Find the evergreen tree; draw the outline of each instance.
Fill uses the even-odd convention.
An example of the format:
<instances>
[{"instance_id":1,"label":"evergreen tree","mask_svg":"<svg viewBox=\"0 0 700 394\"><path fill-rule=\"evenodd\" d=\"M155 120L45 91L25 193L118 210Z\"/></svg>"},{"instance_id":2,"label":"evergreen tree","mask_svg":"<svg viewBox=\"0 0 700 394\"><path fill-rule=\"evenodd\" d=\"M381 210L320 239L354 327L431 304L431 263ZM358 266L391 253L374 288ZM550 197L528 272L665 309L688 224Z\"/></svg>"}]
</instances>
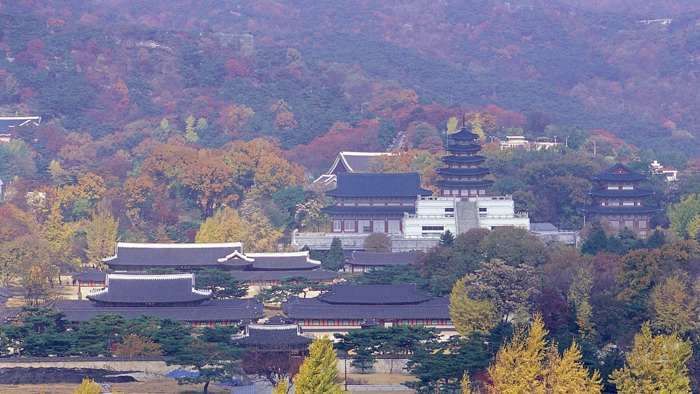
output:
<instances>
[{"instance_id":1,"label":"evergreen tree","mask_svg":"<svg viewBox=\"0 0 700 394\"><path fill-rule=\"evenodd\" d=\"M325 253L325 257L322 261L322 267L329 270L337 271L343 268L345 264L345 257L344 252L342 246L342 242L340 238L334 237L331 244L329 251Z\"/></svg>"},{"instance_id":2,"label":"evergreen tree","mask_svg":"<svg viewBox=\"0 0 700 394\"><path fill-rule=\"evenodd\" d=\"M599 252L607 249L609 244L608 238L605 234L604 230L600 229L589 238L585 241L581 248L581 252L585 254L595 255Z\"/></svg>"},{"instance_id":3,"label":"evergreen tree","mask_svg":"<svg viewBox=\"0 0 700 394\"><path fill-rule=\"evenodd\" d=\"M369 350L364 348L359 348L353 356L353 361L351 362L351 366L360 369L364 373L371 369L376 361Z\"/></svg>"},{"instance_id":4,"label":"evergreen tree","mask_svg":"<svg viewBox=\"0 0 700 394\"><path fill-rule=\"evenodd\" d=\"M213 298L216 299L222 299L236 297L243 297L247 294L249 286L246 281L237 278L230 272L224 271L217 269L205 269L197 273L196 278L196 284L198 288L208 289L212 290Z\"/></svg>"},{"instance_id":5,"label":"evergreen tree","mask_svg":"<svg viewBox=\"0 0 700 394\"><path fill-rule=\"evenodd\" d=\"M306 358L300 368L298 373L295 378L295 393L300 394L339 394L343 392L342 388L342 384L339 380L339 374L337 366L336 354L331 341L326 337L316 337L309 348L309 357Z\"/></svg>"},{"instance_id":6,"label":"evergreen tree","mask_svg":"<svg viewBox=\"0 0 700 394\"><path fill-rule=\"evenodd\" d=\"M439 246L450 247L453 245L454 239L454 235L448 230L447 230L442 234L441 234L439 243L438 244Z\"/></svg>"},{"instance_id":7,"label":"evergreen tree","mask_svg":"<svg viewBox=\"0 0 700 394\"><path fill-rule=\"evenodd\" d=\"M665 243L665 236L663 231L659 231L655 230L646 240L646 246L648 250L657 249L661 249Z\"/></svg>"}]
</instances>

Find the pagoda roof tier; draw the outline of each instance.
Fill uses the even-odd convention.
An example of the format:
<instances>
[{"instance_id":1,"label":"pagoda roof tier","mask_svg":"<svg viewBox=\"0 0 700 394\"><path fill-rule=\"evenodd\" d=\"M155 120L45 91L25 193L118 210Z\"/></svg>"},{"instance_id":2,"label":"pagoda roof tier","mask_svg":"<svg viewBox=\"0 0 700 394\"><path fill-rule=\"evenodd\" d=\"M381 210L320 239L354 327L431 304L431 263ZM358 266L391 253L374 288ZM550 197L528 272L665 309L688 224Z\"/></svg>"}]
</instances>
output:
<instances>
[{"instance_id":1,"label":"pagoda roof tier","mask_svg":"<svg viewBox=\"0 0 700 394\"><path fill-rule=\"evenodd\" d=\"M411 205L397 206L383 206L379 205L369 206L345 206L335 205L320 209L322 212L331 215L399 215L403 215L404 213L415 214L415 206Z\"/></svg>"},{"instance_id":2,"label":"pagoda roof tier","mask_svg":"<svg viewBox=\"0 0 700 394\"><path fill-rule=\"evenodd\" d=\"M354 285L334 284L330 292L322 294L317 297L318 300L327 304L377 305L392 305L415 304L431 300L432 298L426 294L418 293L415 284L389 285Z\"/></svg>"},{"instance_id":3,"label":"pagoda roof tier","mask_svg":"<svg viewBox=\"0 0 700 394\"><path fill-rule=\"evenodd\" d=\"M490 168L441 168L437 170L438 174L445 176L474 176L487 175L491 173Z\"/></svg>"},{"instance_id":4,"label":"pagoda roof tier","mask_svg":"<svg viewBox=\"0 0 700 394\"><path fill-rule=\"evenodd\" d=\"M494 182L489 180L475 181L451 181L441 180L436 182L436 186L437 186L441 189L470 189L482 187L488 187L492 186Z\"/></svg>"},{"instance_id":5,"label":"pagoda roof tier","mask_svg":"<svg viewBox=\"0 0 700 394\"><path fill-rule=\"evenodd\" d=\"M476 164L484 162L487 159L483 156L478 155L468 156L460 156L450 155L448 156L443 156L442 161L448 164L452 163L463 164Z\"/></svg>"},{"instance_id":6,"label":"pagoda roof tier","mask_svg":"<svg viewBox=\"0 0 700 394\"><path fill-rule=\"evenodd\" d=\"M127 319L138 318L145 314L158 317L190 322L225 321L256 320L264 317L262 303L251 298L232 298L234 299L208 300L197 306L165 307L152 306L134 307L118 306L114 307L102 306L90 301L65 300L56 302L56 308L65 312L67 320L73 322L86 321L97 315L107 313L114 313L122 315Z\"/></svg>"},{"instance_id":7,"label":"pagoda roof tier","mask_svg":"<svg viewBox=\"0 0 700 394\"><path fill-rule=\"evenodd\" d=\"M448 137L449 139L458 140L469 140L469 141L478 139L479 137L478 135L473 133L463 126L461 130L458 132L453 134L449 134Z\"/></svg>"},{"instance_id":8,"label":"pagoda roof tier","mask_svg":"<svg viewBox=\"0 0 700 394\"><path fill-rule=\"evenodd\" d=\"M113 274L107 274L104 289L91 291L85 298L106 305L118 304L139 305L155 304L164 305L199 303L212 297L212 290L195 290L195 280L193 274L145 275Z\"/></svg>"},{"instance_id":9,"label":"pagoda roof tier","mask_svg":"<svg viewBox=\"0 0 700 394\"><path fill-rule=\"evenodd\" d=\"M475 144L451 144L447 146L447 151L450 152L457 152L461 153L468 152L473 152L475 153L481 150L483 148L479 145Z\"/></svg>"},{"instance_id":10,"label":"pagoda roof tier","mask_svg":"<svg viewBox=\"0 0 700 394\"><path fill-rule=\"evenodd\" d=\"M232 276L249 282L276 281L289 277L298 276L303 276L313 280L325 280L327 281L340 278L340 276L338 272L326 270L321 268L319 268L312 270L308 270L266 271L231 271Z\"/></svg>"},{"instance_id":11,"label":"pagoda roof tier","mask_svg":"<svg viewBox=\"0 0 700 394\"><path fill-rule=\"evenodd\" d=\"M326 195L334 197L410 197L414 198L418 195L425 196L429 196L433 194L430 190L420 188L420 177L418 173L353 173L341 172L337 174L337 188L326 192Z\"/></svg>"},{"instance_id":12,"label":"pagoda roof tier","mask_svg":"<svg viewBox=\"0 0 700 394\"><path fill-rule=\"evenodd\" d=\"M293 298L289 301L282 303L283 312L289 317L295 319L356 319L360 320L379 319L450 319L449 299L443 297L437 298L417 304L399 305L359 305L355 304L335 305L323 302L317 298Z\"/></svg>"},{"instance_id":13,"label":"pagoda roof tier","mask_svg":"<svg viewBox=\"0 0 700 394\"><path fill-rule=\"evenodd\" d=\"M594 189L586 192L586 194L593 197L621 198L628 197L644 197L649 196L655 194L654 190L640 189L629 189L625 190L615 189L610 190L608 189Z\"/></svg>"},{"instance_id":14,"label":"pagoda roof tier","mask_svg":"<svg viewBox=\"0 0 700 394\"><path fill-rule=\"evenodd\" d=\"M236 344L243 347L285 348L306 348L313 342L314 334L302 334L299 326L290 324L282 325L272 325L250 324L245 327L245 333L231 336L231 341Z\"/></svg>"},{"instance_id":15,"label":"pagoda roof tier","mask_svg":"<svg viewBox=\"0 0 700 394\"><path fill-rule=\"evenodd\" d=\"M618 215L639 214L652 214L662 210L662 208L639 205L635 206L612 206L590 205L588 206L578 207L577 210L586 213L590 213L607 215L620 214Z\"/></svg>"},{"instance_id":16,"label":"pagoda roof tier","mask_svg":"<svg viewBox=\"0 0 700 394\"><path fill-rule=\"evenodd\" d=\"M605 171L598 174L592 176L591 179L601 181L611 182L620 181L639 181L643 180L647 178L647 176L639 173L637 173L620 163L618 163L613 166Z\"/></svg>"}]
</instances>

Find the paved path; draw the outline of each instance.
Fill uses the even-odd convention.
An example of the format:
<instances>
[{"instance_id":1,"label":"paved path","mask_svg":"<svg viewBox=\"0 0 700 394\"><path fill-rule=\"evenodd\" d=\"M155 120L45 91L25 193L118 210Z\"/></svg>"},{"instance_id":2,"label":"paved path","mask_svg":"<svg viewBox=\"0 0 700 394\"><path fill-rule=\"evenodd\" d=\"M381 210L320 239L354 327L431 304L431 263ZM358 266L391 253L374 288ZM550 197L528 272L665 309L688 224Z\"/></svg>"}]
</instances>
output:
<instances>
[{"instance_id":1,"label":"paved path","mask_svg":"<svg viewBox=\"0 0 700 394\"><path fill-rule=\"evenodd\" d=\"M414 391L410 388L402 385L348 385L347 387L348 391L354 392L358 391Z\"/></svg>"}]
</instances>

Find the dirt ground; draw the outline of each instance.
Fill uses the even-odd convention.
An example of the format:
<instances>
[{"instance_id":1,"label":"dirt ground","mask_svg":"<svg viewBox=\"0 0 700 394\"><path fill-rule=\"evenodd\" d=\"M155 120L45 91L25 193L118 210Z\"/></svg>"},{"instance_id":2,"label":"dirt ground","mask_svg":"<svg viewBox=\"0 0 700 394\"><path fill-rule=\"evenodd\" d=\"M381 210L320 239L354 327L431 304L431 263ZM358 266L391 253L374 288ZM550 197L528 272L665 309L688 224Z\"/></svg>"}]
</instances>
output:
<instances>
[{"instance_id":1,"label":"dirt ground","mask_svg":"<svg viewBox=\"0 0 700 394\"><path fill-rule=\"evenodd\" d=\"M146 382L118 383L111 384L112 390L121 392L125 394L175 394L188 392L191 393L201 393L204 385L178 385L174 379L161 380ZM20 385L0 385L0 393L7 394L72 394L77 386L76 384L62 384ZM348 379L361 380L366 384L387 385L395 385L407 381L416 379L407 374L348 374ZM219 387L210 385L208 392L212 394L227 394L231 391L229 387ZM372 394L397 393L389 391L384 392L362 391L361 394ZM403 390L401 393L410 393Z\"/></svg>"},{"instance_id":2,"label":"dirt ground","mask_svg":"<svg viewBox=\"0 0 700 394\"><path fill-rule=\"evenodd\" d=\"M381 385L398 385L404 382L417 380L415 377L407 373L393 374L349 374L347 375L349 384L358 384ZM341 375L341 379L345 378Z\"/></svg>"}]
</instances>

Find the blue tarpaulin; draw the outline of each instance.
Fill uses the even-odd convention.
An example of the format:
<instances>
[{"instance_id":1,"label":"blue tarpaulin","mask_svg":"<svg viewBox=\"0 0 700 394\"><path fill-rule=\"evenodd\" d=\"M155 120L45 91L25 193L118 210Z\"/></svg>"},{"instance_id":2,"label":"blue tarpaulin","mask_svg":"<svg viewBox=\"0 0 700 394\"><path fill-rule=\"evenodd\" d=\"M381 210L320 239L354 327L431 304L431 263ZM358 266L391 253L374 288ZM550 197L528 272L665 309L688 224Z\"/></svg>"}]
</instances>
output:
<instances>
[{"instance_id":1,"label":"blue tarpaulin","mask_svg":"<svg viewBox=\"0 0 700 394\"><path fill-rule=\"evenodd\" d=\"M196 371L191 371L175 369L167 373L165 376L169 378L173 378L178 379L176 378L191 377L198 377L200 372Z\"/></svg>"}]
</instances>

